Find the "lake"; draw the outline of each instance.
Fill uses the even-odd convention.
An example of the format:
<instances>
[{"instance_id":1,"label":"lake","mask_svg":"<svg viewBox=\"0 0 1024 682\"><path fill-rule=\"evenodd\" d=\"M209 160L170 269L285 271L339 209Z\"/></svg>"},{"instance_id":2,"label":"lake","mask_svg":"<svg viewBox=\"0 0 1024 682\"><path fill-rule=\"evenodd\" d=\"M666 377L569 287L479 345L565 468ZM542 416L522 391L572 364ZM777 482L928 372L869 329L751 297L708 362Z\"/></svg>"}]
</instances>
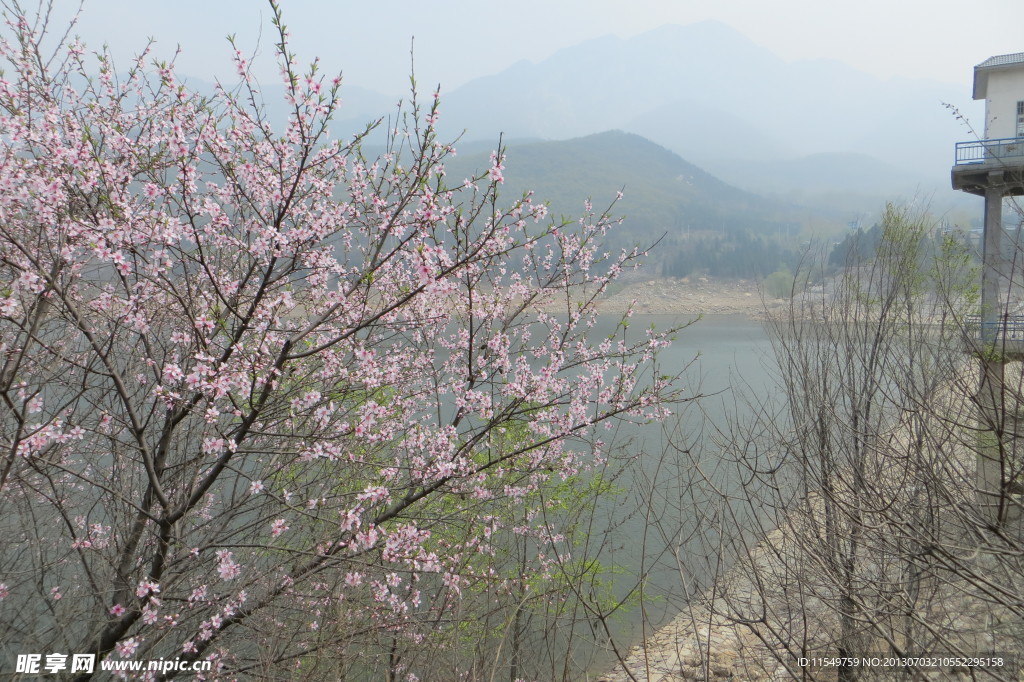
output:
<instances>
[{"instance_id":1,"label":"lake","mask_svg":"<svg viewBox=\"0 0 1024 682\"><path fill-rule=\"evenodd\" d=\"M675 617L691 595L703 590L721 558L716 546L721 527L732 533L743 528L742 520L729 517L722 508L722 496L710 491L705 482L714 481L714 489L721 493L738 492L742 484L731 468L722 437L731 424L749 414L748 399L773 401L777 393L773 354L763 323L741 315L706 316L679 332L675 342L659 356L659 374L683 372L687 394L702 397L689 403L665 424L631 425L617 428L611 441L628 458L636 458L615 483L625 491L599 502L590 551L602 543L598 559L609 573L616 599L632 594L632 605L610 620L612 632L623 651ZM630 321L630 333L650 327L668 329L694 319L684 315L634 315ZM607 669L614 659L609 651L594 651L592 671ZM606 335L614 330L615 316L603 316L594 334ZM647 576L642 595L636 588L640 575ZM597 529L611 531L599 539Z\"/></svg>"}]
</instances>

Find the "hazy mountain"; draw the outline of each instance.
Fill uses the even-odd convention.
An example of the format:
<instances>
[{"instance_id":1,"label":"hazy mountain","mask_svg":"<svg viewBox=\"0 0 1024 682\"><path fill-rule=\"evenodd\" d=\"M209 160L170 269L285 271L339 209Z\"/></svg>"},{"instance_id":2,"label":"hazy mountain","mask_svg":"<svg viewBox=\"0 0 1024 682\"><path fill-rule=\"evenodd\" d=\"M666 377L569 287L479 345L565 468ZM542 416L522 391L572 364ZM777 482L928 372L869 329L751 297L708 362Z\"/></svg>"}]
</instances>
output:
<instances>
[{"instance_id":1,"label":"hazy mountain","mask_svg":"<svg viewBox=\"0 0 1024 682\"><path fill-rule=\"evenodd\" d=\"M442 124L451 132L466 130L468 138L493 137L500 131L514 137L567 138L616 128L636 132L685 156L703 167L723 172L745 161L791 161L818 154L847 152L875 157L879 165L892 171L862 181L887 194L877 179L918 175L923 191L948 188L948 173L954 142L971 136L941 104L946 101L970 106L969 87L903 79L882 80L831 60L786 62L722 23L703 22L687 26L666 26L629 39L605 37L562 50L538 64L522 62L498 74L477 79L442 98ZM841 169L830 167L816 177L818 184L836 177L837 184L817 190L842 191L847 185ZM819 157L818 162L846 163L848 156ZM796 184L785 189L810 192ZM741 174L733 174L735 182L746 182Z\"/></svg>"},{"instance_id":2,"label":"hazy mountain","mask_svg":"<svg viewBox=\"0 0 1024 682\"><path fill-rule=\"evenodd\" d=\"M596 211L605 209L621 189L625 196L610 210L614 216L624 216L624 222L605 237L605 247L611 252L637 245L649 249L647 272L682 276L702 271L717 276L761 277L792 263L804 238L808 212L752 194L723 182L665 148L635 134L611 131L563 141L509 142L502 191L507 202L533 188L536 200L547 201L553 215L573 220L582 213L585 199L590 198ZM467 145L446 165L450 184L483 172L490 166L490 147ZM839 229L839 224L816 216L815 228Z\"/></svg>"},{"instance_id":3,"label":"hazy mountain","mask_svg":"<svg viewBox=\"0 0 1024 682\"><path fill-rule=\"evenodd\" d=\"M710 21L684 26L666 26L626 40L609 36L563 49L539 63L521 62L497 74L479 78L451 92L441 91L441 136L453 139L464 132L460 149L481 141L491 149L501 132L509 139L569 139L615 129L638 133L733 185L824 211L875 212L886 200L922 196L939 197L940 210L963 198L949 191L948 174L955 142L972 137L941 103L950 102L971 108L968 83L953 85L903 79L881 80L833 60L785 61L724 24ZM363 129L368 121L383 117L393 125L398 97L351 86L342 86L343 105L333 128L336 135L349 136ZM280 86L273 82L263 89L270 115L275 121L286 117ZM589 186L596 193L607 184L589 172L563 177L582 193L581 176L592 177L600 186ZM370 140L379 144L382 132Z\"/></svg>"},{"instance_id":4,"label":"hazy mountain","mask_svg":"<svg viewBox=\"0 0 1024 682\"><path fill-rule=\"evenodd\" d=\"M550 138L561 138L615 128L653 108L685 98L714 104L717 98L741 85L729 76L730 67L710 53L711 48L729 55L730 62L751 65L745 81L762 84L783 63L768 51L753 44L737 32L718 22L704 22L685 27L666 26L628 40L607 36L564 49L538 64L522 62L503 72L472 81L445 97L445 125L468 129L473 137L501 130L513 136L534 135ZM717 108L739 112L730 100Z\"/></svg>"},{"instance_id":5,"label":"hazy mountain","mask_svg":"<svg viewBox=\"0 0 1024 682\"><path fill-rule=\"evenodd\" d=\"M502 193L508 198L519 196L528 189L533 189L538 200L549 201L552 214L570 217L581 215L585 199L591 198L596 211L604 209L622 189L624 196L612 212L625 217L623 225L613 232L612 246L650 245L667 234L669 246L687 235L751 232L775 236L798 233L806 213L734 187L709 174L665 148L637 135L618 131L611 131L563 141L529 142L511 142L508 148ZM460 153L446 165L449 181L454 184L463 178L485 171L489 165L489 151L467 152L460 148Z\"/></svg>"},{"instance_id":6,"label":"hazy mountain","mask_svg":"<svg viewBox=\"0 0 1024 682\"><path fill-rule=\"evenodd\" d=\"M901 197L909 200L927 191L926 182L920 175L865 154L846 152L829 152L810 155L794 159L779 159L767 161L720 159L712 168L716 174L727 181L788 203L807 205L829 204L836 208L849 210L875 209L887 198Z\"/></svg>"},{"instance_id":7,"label":"hazy mountain","mask_svg":"<svg viewBox=\"0 0 1024 682\"><path fill-rule=\"evenodd\" d=\"M652 108L624 123L622 129L655 140L701 167L710 168L720 159L746 159L762 161L786 158L791 152L784 139L730 112L703 102L682 99ZM724 129L737 131L728 135L708 133Z\"/></svg>"}]
</instances>

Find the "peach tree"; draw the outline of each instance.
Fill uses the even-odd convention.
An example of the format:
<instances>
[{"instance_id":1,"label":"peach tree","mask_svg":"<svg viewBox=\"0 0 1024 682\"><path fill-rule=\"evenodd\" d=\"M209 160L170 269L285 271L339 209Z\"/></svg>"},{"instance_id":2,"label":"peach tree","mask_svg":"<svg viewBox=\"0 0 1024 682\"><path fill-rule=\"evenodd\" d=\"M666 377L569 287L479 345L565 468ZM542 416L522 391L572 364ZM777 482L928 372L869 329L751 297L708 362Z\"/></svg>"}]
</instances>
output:
<instances>
[{"instance_id":1,"label":"peach tree","mask_svg":"<svg viewBox=\"0 0 1024 682\"><path fill-rule=\"evenodd\" d=\"M416 678L416 648L444 647L443 634L471 595L525 588L486 566L496 538L529 537L522 581L551 573L568 550L540 492L591 472L606 459L599 428L615 419L660 419L678 394L671 381L644 373L666 338L649 332L632 341L587 336L596 318L594 300L637 254L602 255L598 244L613 220L590 209L577 221L553 220L532 194L500 201L505 156L499 148L479 177L450 181L444 170L454 147L438 140L439 98L422 105L414 96L395 126L346 139L333 139L330 124L340 105L340 81L295 64L277 6L272 3L288 118L271 126L246 58L236 51L238 83L202 97L177 80L172 63L152 61L147 51L121 73L105 51L92 53L69 33L46 50L47 8L34 15L7 6L0 99L0 635L8 660L21 651L94 653L100 658L211 660L223 676L324 665L368 670L384 657L389 676ZM369 133L385 141L379 156L362 151Z\"/></svg>"}]
</instances>

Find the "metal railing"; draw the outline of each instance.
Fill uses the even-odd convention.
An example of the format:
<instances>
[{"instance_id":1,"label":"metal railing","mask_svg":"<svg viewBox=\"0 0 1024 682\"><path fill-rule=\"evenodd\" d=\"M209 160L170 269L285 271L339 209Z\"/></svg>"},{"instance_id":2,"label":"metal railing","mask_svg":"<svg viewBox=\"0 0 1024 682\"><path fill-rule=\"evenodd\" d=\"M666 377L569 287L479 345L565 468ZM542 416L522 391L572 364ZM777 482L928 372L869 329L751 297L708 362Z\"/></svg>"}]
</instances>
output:
<instances>
[{"instance_id":1,"label":"metal railing","mask_svg":"<svg viewBox=\"0 0 1024 682\"><path fill-rule=\"evenodd\" d=\"M1015 315L1007 314L994 321L983 323L979 315L968 315L965 320L967 328L980 338L1001 339L1019 341L1024 341L1024 315Z\"/></svg>"},{"instance_id":2,"label":"metal railing","mask_svg":"<svg viewBox=\"0 0 1024 682\"><path fill-rule=\"evenodd\" d=\"M955 165L978 164L996 164L1013 159L1013 165L1019 165L1024 164L1024 137L1017 137L1013 138L990 139L956 143L956 154Z\"/></svg>"}]
</instances>

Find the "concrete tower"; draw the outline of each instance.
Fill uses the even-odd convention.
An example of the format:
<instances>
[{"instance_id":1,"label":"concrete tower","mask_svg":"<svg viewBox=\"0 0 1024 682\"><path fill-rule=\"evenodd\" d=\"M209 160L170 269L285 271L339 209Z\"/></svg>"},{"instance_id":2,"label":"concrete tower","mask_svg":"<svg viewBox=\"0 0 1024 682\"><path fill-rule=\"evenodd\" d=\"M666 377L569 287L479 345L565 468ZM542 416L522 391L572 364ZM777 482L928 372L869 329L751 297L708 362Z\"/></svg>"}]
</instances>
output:
<instances>
[{"instance_id":1,"label":"concrete tower","mask_svg":"<svg viewBox=\"0 0 1024 682\"><path fill-rule=\"evenodd\" d=\"M952 188L985 197L980 338L975 346L981 364L978 397L980 428L978 446L977 479L978 499L989 521L996 524L1020 525L1019 505L1015 504L1024 488L1024 414L1018 414L1021 407L1006 389L1007 363L1024 360L1024 318L1011 312L1024 297L1018 279L1004 254L1002 209L1004 197L1024 195L1024 53L993 56L975 67L973 97L986 102L984 139L957 143L952 176Z\"/></svg>"}]
</instances>

